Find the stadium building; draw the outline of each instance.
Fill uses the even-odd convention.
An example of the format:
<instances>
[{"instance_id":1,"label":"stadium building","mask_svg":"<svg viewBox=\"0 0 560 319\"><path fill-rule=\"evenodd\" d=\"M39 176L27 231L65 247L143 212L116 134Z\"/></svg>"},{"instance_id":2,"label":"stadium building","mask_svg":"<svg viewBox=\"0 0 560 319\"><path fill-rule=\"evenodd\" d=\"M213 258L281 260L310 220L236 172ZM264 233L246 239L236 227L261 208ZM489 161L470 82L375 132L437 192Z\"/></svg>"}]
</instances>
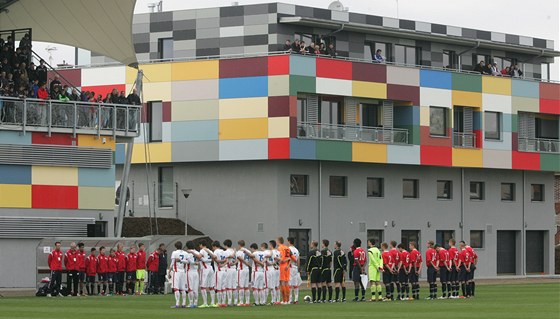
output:
<instances>
[{"instance_id":1,"label":"stadium building","mask_svg":"<svg viewBox=\"0 0 560 319\"><path fill-rule=\"evenodd\" d=\"M311 239L341 240L346 251L354 238L421 242L421 250L428 239L442 244L451 237L469 242L479 253L478 276L554 274L554 178L560 167L560 85L549 80L550 65L559 54L551 40L349 12L336 7L329 9L273 3L134 15L132 28L135 51L144 75L140 132L135 142L128 186L131 194L126 213L136 217L153 216L183 219L212 238L263 242L279 234L295 236L303 259ZM7 168L12 176L0 184L24 184L33 191L29 201L14 203L16 196L0 197L0 212L14 214L92 216L112 233L115 222L97 219L98 212L114 208L114 171L119 181L125 159L125 145L115 144L114 163L105 168L108 182L101 185L97 176L75 168L71 187L107 187L84 206L78 192L76 206L66 207L68 197L62 196L48 207L36 206L35 180L40 181L40 170L29 164L26 175ZM58 71L79 88L104 95L114 88L130 92L137 78L135 69L111 61L101 54L91 60L102 65ZM337 56L289 53L284 48L286 39L333 45ZM514 77L485 75L472 71L479 62L496 63L500 70L517 64L524 75ZM18 144L36 144L32 134L22 134L0 132L1 144L16 144L17 137L31 139ZM92 140L85 131L84 143L76 133L78 148ZM380 48L385 61L371 63ZM58 174L53 170L47 182L53 184Z\"/></svg>"}]
</instances>

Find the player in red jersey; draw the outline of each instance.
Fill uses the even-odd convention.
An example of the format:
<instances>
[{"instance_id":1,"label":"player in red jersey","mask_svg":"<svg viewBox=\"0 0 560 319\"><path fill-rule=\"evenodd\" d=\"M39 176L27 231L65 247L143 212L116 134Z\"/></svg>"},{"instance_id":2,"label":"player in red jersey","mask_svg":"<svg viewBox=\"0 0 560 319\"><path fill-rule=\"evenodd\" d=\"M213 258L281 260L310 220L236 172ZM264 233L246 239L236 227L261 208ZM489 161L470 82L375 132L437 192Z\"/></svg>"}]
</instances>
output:
<instances>
[{"instance_id":1,"label":"player in red jersey","mask_svg":"<svg viewBox=\"0 0 560 319\"><path fill-rule=\"evenodd\" d=\"M136 249L135 245L131 245L129 254L127 254L126 259L126 271L127 293L129 294L134 294L135 285L136 281L137 259Z\"/></svg>"},{"instance_id":2,"label":"player in red jersey","mask_svg":"<svg viewBox=\"0 0 560 319\"><path fill-rule=\"evenodd\" d=\"M117 250L115 254L118 260L117 267L117 272L115 280L116 286L115 290L117 295L123 295L125 292L124 286L126 275L126 254L124 251L124 247L122 243L117 243Z\"/></svg>"},{"instance_id":3,"label":"player in red jersey","mask_svg":"<svg viewBox=\"0 0 560 319\"><path fill-rule=\"evenodd\" d=\"M430 296L426 299L432 300L437 298L437 285L436 283L438 267L438 258L436 250L434 248L434 242L430 240L427 243L426 257L427 271L427 279L429 286Z\"/></svg>"},{"instance_id":4,"label":"player in red jersey","mask_svg":"<svg viewBox=\"0 0 560 319\"><path fill-rule=\"evenodd\" d=\"M149 274L148 279L149 280L148 293L157 294L159 285L158 284L159 257L162 250L158 247L148 258L147 262L147 266Z\"/></svg>"},{"instance_id":5,"label":"player in red jersey","mask_svg":"<svg viewBox=\"0 0 560 319\"><path fill-rule=\"evenodd\" d=\"M419 299L419 293L420 287L418 281L419 275L421 271L423 261L420 253L417 249L417 243L413 241L409 243L409 248L410 252L409 257L412 268L409 273L409 281L412 287L412 291L413 299Z\"/></svg>"},{"instance_id":6,"label":"player in red jersey","mask_svg":"<svg viewBox=\"0 0 560 319\"><path fill-rule=\"evenodd\" d=\"M393 300L393 294L394 286L392 280L394 269L394 263L388 248L388 244L384 242L380 245L383 251L382 253L383 265L383 282L385 286L386 295L384 301Z\"/></svg>"},{"instance_id":7,"label":"player in red jersey","mask_svg":"<svg viewBox=\"0 0 560 319\"><path fill-rule=\"evenodd\" d=\"M62 262L63 254L61 250L61 242L55 242L55 249L49 254L48 258L48 262L49 268L51 272L51 280L49 284L48 292L47 296L50 297L53 295L56 296L60 294L61 283L62 277Z\"/></svg>"},{"instance_id":8,"label":"player in red jersey","mask_svg":"<svg viewBox=\"0 0 560 319\"><path fill-rule=\"evenodd\" d=\"M76 243L72 242L69 250L67 250L64 256L64 263L67 273L67 287L71 292L72 296L78 296L78 275L77 268L76 247Z\"/></svg>"},{"instance_id":9,"label":"player in red jersey","mask_svg":"<svg viewBox=\"0 0 560 319\"><path fill-rule=\"evenodd\" d=\"M396 286L397 290L397 300L401 300L402 296L402 291L401 286L399 281L400 263L400 254L397 248L397 242L393 240L394 241L391 241L389 245L391 257L394 264L394 269L392 279L392 283Z\"/></svg>"},{"instance_id":10,"label":"player in red jersey","mask_svg":"<svg viewBox=\"0 0 560 319\"><path fill-rule=\"evenodd\" d=\"M450 288L449 281L448 277L451 270L451 263L448 251L444 248L439 245L436 245L436 250L438 254L438 260L439 264L438 265L441 285L442 295L439 299L447 299L451 294L447 295L448 287Z\"/></svg>"},{"instance_id":11,"label":"player in red jersey","mask_svg":"<svg viewBox=\"0 0 560 319\"><path fill-rule=\"evenodd\" d=\"M465 250L466 248L469 252L471 266L470 268L470 272L468 272L468 285L470 289L470 297L474 297L475 290L474 273L475 272L478 259L478 256L472 247L468 245L465 245Z\"/></svg>"},{"instance_id":12,"label":"player in red jersey","mask_svg":"<svg viewBox=\"0 0 560 319\"><path fill-rule=\"evenodd\" d=\"M107 291L107 284L108 262L108 258L105 254L105 247L101 246L99 250L98 263L97 267L98 279L98 291L101 295L105 295Z\"/></svg>"},{"instance_id":13,"label":"player in red jersey","mask_svg":"<svg viewBox=\"0 0 560 319\"><path fill-rule=\"evenodd\" d=\"M353 301L359 301L359 293L361 288L361 295L362 297L360 301L365 301L365 288L361 281L361 275L365 273L366 253L361 247L361 240L356 237L353 242L355 248L353 255L354 259L353 264L353 268L352 279L354 283L355 291L355 297Z\"/></svg>"},{"instance_id":14,"label":"player in red jersey","mask_svg":"<svg viewBox=\"0 0 560 319\"><path fill-rule=\"evenodd\" d=\"M85 263L86 271L85 269L86 275L86 286L87 292L90 296L94 294L95 288L97 269L97 259L96 255L97 251L95 247L93 247L90 251L90 255L86 258Z\"/></svg>"},{"instance_id":15,"label":"player in red jersey","mask_svg":"<svg viewBox=\"0 0 560 319\"><path fill-rule=\"evenodd\" d=\"M454 238L452 238L448 241L449 247L448 251L451 264L451 271L448 278L450 283L448 286L448 290L451 294L450 298L455 300L458 296L459 287L458 278L458 267L457 267L459 252L455 246L456 242ZM449 285L451 288L450 290Z\"/></svg>"},{"instance_id":16,"label":"player in red jersey","mask_svg":"<svg viewBox=\"0 0 560 319\"><path fill-rule=\"evenodd\" d=\"M108 265L107 280L109 284L108 295L110 295L114 292L115 284L114 286L117 271L118 263L118 258L117 258L115 249L111 248L110 253L108 257Z\"/></svg>"},{"instance_id":17,"label":"player in red jersey","mask_svg":"<svg viewBox=\"0 0 560 319\"><path fill-rule=\"evenodd\" d=\"M404 248L404 244L400 243L397 247L399 251L400 266L399 275L399 282L401 286L401 300L410 300L409 287L408 280L411 269L411 265L409 256L409 252Z\"/></svg>"},{"instance_id":18,"label":"player in red jersey","mask_svg":"<svg viewBox=\"0 0 560 319\"><path fill-rule=\"evenodd\" d=\"M466 245L464 241L461 241L459 245L460 252L458 257L459 273L459 282L461 283L462 297L460 298L470 297L470 288L467 284L468 278L468 274L471 270L471 259L469 251L465 247Z\"/></svg>"},{"instance_id":19,"label":"player in red jersey","mask_svg":"<svg viewBox=\"0 0 560 319\"><path fill-rule=\"evenodd\" d=\"M85 284L85 270L86 268L85 263L86 257L86 253L84 249L85 244L81 242L77 244L78 248L78 249L76 253L76 259L78 274L79 287L79 291L78 295L84 295L86 294L85 289L84 282Z\"/></svg>"}]
</instances>

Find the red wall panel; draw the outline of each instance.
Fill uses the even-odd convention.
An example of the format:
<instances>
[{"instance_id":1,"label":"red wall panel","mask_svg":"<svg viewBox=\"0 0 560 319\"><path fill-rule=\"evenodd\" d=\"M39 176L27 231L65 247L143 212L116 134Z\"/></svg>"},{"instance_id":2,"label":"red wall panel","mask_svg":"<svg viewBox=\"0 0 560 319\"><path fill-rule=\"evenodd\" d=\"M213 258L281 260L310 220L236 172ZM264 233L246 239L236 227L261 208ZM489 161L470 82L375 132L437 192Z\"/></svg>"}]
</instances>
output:
<instances>
[{"instance_id":1,"label":"red wall panel","mask_svg":"<svg viewBox=\"0 0 560 319\"><path fill-rule=\"evenodd\" d=\"M432 137L430 134L430 128L427 126L420 126L420 144L422 145L433 146L450 147L452 146L452 142L451 133L451 128L448 128L447 137Z\"/></svg>"},{"instance_id":2,"label":"red wall panel","mask_svg":"<svg viewBox=\"0 0 560 319\"><path fill-rule=\"evenodd\" d=\"M539 88L539 96L541 99L556 100L560 100L560 84L541 82Z\"/></svg>"},{"instance_id":3,"label":"red wall panel","mask_svg":"<svg viewBox=\"0 0 560 319\"><path fill-rule=\"evenodd\" d=\"M534 153L524 152L512 151L512 169L535 170L540 170L540 153Z\"/></svg>"},{"instance_id":4,"label":"red wall panel","mask_svg":"<svg viewBox=\"0 0 560 319\"><path fill-rule=\"evenodd\" d=\"M32 132L32 144L39 144L60 145L77 146L78 144L77 139L73 138L71 134L52 133L50 137L46 133L38 132Z\"/></svg>"},{"instance_id":5,"label":"red wall panel","mask_svg":"<svg viewBox=\"0 0 560 319\"><path fill-rule=\"evenodd\" d=\"M290 70L290 59L289 61L290 56L288 55L283 55L281 56L272 56L268 57L268 75L285 75L289 74Z\"/></svg>"},{"instance_id":6,"label":"red wall panel","mask_svg":"<svg viewBox=\"0 0 560 319\"><path fill-rule=\"evenodd\" d=\"M268 117L281 117L290 116L290 96L275 96L273 97L268 97Z\"/></svg>"},{"instance_id":7,"label":"red wall panel","mask_svg":"<svg viewBox=\"0 0 560 319\"><path fill-rule=\"evenodd\" d=\"M32 185L32 208L42 208L65 209L78 209L78 186L60 186L38 185Z\"/></svg>"},{"instance_id":8,"label":"red wall panel","mask_svg":"<svg viewBox=\"0 0 560 319\"><path fill-rule=\"evenodd\" d=\"M269 159L290 159L290 138L279 138L277 139L268 139L268 155Z\"/></svg>"},{"instance_id":9,"label":"red wall panel","mask_svg":"<svg viewBox=\"0 0 560 319\"><path fill-rule=\"evenodd\" d=\"M219 61L219 66L220 78L245 77L260 76L264 76L268 75L268 57L257 57L255 58L233 59L225 59Z\"/></svg>"},{"instance_id":10,"label":"red wall panel","mask_svg":"<svg viewBox=\"0 0 560 319\"><path fill-rule=\"evenodd\" d=\"M352 74L353 76L353 80L360 81L375 82L386 83L387 79L387 75L386 66L381 64L377 64L358 62L352 62L353 68Z\"/></svg>"},{"instance_id":11,"label":"red wall panel","mask_svg":"<svg viewBox=\"0 0 560 319\"><path fill-rule=\"evenodd\" d=\"M387 98L389 99L412 102L412 105L418 106L420 104L419 102L420 92L419 87L415 86L411 86L391 84L387 84Z\"/></svg>"},{"instance_id":12,"label":"red wall panel","mask_svg":"<svg viewBox=\"0 0 560 319\"><path fill-rule=\"evenodd\" d=\"M82 87L82 91L92 91L95 93L95 97L97 97L100 93L102 96L104 100L107 94L112 92L113 89L117 89L120 95L120 91L125 91L126 89L126 85L124 84L109 84L111 85L90 86L86 86ZM129 92L124 92L127 93Z\"/></svg>"},{"instance_id":13,"label":"red wall panel","mask_svg":"<svg viewBox=\"0 0 560 319\"><path fill-rule=\"evenodd\" d=\"M352 63L347 61L342 61L330 59L322 58L316 58L316 76L319 77L338 79L352 80Z\"/></svg>"},{"instance_id":14,"label":"red wall panel","mask_svg":"<svg viewBox=\"0 0 560 319\"><path fill-rule=\"evenodd\" d=\"M170 122L172 121L171 114L171 102L162 102L162 118L163 122Z\"/></svg>"},{"instance_id":15,"label":"red wall panel","mask_svg":"<svg viewBox=\"0 0 560 319\"><path fill-rule=\"evenodd\" d=\"M560 100L559 100L540 99L540 112L544 113L553 114L560 114Z\"/></svg>"},{"instance_id":16,"label":"red wall panel","mask_svg":"<svg viewBox=\"0 0 560 319\"><path fill-rule=\"evenodd\" d=\"M57 71L61 76L59 79L62 84L62 85L66 85L78 87L81 87L81 69L69 69L67 70L57 70ZM47 76L47 80L49 83L53 80L56 73L53 71L48 71Z\"/></svg>"},{"instance_id":17,"label":"red wall panel","mask_svg":"<svg viewBox=\"0 0 560 319\"><path fill-rule=\"evenodd\" d=\"M421 153L420 155L421 165L449 166L453 165L452 164L452 147L447 147L431 146L421 145Z\"/></svg>"}]
</instances>

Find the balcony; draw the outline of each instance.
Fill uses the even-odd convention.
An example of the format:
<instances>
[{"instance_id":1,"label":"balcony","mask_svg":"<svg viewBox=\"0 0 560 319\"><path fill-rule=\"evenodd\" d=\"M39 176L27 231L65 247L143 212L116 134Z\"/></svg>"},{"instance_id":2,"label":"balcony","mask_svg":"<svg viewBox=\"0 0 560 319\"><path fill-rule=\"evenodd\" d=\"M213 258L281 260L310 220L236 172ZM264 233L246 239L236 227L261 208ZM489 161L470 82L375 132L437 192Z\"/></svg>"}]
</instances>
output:
<instances>
[{"instance_id":1,"label":"balcony","mask_svg":"<svg viewBox=\"0 0 560 319\"><path fill-rule=\"evenodd\" d=\"M120 137L137 137L140 133L139 127L141 105L126 105L80 102L62 102L54 100L25 99L6 97L0 97L0 130L20 131L24 133L29 132L63 133L76 135L81 134Z\"/></svg>"},{"instance_id":2,"label":"balcony","mask_svg":"<svg viewBox=\"0 0 560 319\"><path fill-rule=\"evenodd\" d=\"M560 154L560 140L556 139L532 138L518 138L518 151L528 152L532 152L553 153Z\"/></svg>"},{"instance_id":3,"label":"balcony","mask_svg":"<svg viewBox=\"0 0 560 319\"><path fill-rule=\"evenodd\" d=\"M298 123L298 138L303 139L335 140L340 141L364 142L390 144L408 144L408 130L396 128L371 127L367 127L355 125L342 125L313 123Z\"/></svg>"},{"instance_id":4,"label":"balcony","mask_svg":"<svg viewBox=\"0 0 560 319\"><path fill-rule=\"evenodd\" d=\"M476 136L474 133L454 132L453 135L453 147L460 148L472 148L472 149L476 148Z\"/></svg>"}]
</instances>

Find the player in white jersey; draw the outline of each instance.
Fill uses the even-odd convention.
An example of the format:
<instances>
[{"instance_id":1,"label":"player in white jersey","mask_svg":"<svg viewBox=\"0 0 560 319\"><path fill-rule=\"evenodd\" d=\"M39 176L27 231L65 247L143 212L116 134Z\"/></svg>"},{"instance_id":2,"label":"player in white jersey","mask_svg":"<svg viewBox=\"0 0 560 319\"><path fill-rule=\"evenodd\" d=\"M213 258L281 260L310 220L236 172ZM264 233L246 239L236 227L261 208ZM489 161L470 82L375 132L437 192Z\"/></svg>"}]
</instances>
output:
<instances>
[{"instance_id":1,"label":"player in white jersey","mask_svg":"<svg viewBox=\"0 0 560 319\"><path fill-rule=\"evenodd\" d=\"M226 265L226 285L225 287L227 295L227 303L229 306L238 305L238 293L237 288L238 284L237 271L237 262L236 251L232 247L232 241L229 239L225 239L223 243L225 247L225 253L227 262Z\"/></svg>"},{"instance_id":2,"label":"player in white jersey","mask_svg":"<svg viewBox=\"0 0 560 319\"><path fill-rule=\"evenodd\" d=\"M289 244L289 248L293 257L294 255L297 262L290 261L290 280L289 284L292 289L290 290L294 292L293 297L290 292L290 298L289 302L298 304L299 292L299 287L302 282L299 270L300 264L300 254L298 249L294 245L295 239L292 237L288 237L287 240Z\"/></svg>"},{"instance_id":3,"label":"player in white jersey","mask_svg":"<svg viewBox=\"0 0 560 319\"><path fill-rule=\"evenodd\" d=\"M201 264L201 272L200 289L203 301L203 303L199 308L218 307L215 303L215 273L212 264L213 260L211 255L206 251L206 242L202 241L199 245L200 256ZM210 306L208 303L208 290L211 298Z\"/></svg>"},{"instance_id":4,"label":"player in white jersey","mask_svg":"<svg viewBox=\"0 0 560 319\"><path fill-rule=\"evenodd\" d=\"M252 283L253 287L253 292L255 303L255 305L263 305L266 303L265 284L265 276L266 260L268 257L265 251L267 244L263 243L261 246L261 250L258 250L258 245L254 243L250 245L251 250L243 249L244 253L248 255L252 259L253 279Z\"/></svg>"},{"instance_id":5,"label":"player in white jersey","mask_svg":"<svg viewBox=\"0 0 560 319\"><path fill-rule=\"evenodd\" d=\"M270 252L270 256L268 259L268 266L267 277L268 289L271 294L271 304L280 304L280 269L279 271L280 252L276 249L277 245L276 240L270 240L269 243Z\"/></svg>"},{"instance_id":6,"label":"player in white jersey","mask_svg":"<svg viewBox=\"0 0 560 319\"><path fill-rule=\"evenodd\" d=\"M186 242L187 262L187 281L189 301L189 308L196 308L198 305L198 294L200 278L199 273L199 265L202 255L195 250L195 244L191 241Z\"/></svg>"},{"instance_id":7,"label":"player in white jersey","mask_svg":"<svg viewBox=\"0 0 560 319\"><path fill-rule=\"evenodd\" d=\"M180 308L180 300L182 296L182 307L186 307L186 292L185 294L186 278L185 265L187 262L187 254L182 249L182 244L179 240L175 244L176 250L172 252L170 266L170 279L172 279L172 287L175 297L176 304L171 308Z\"/></svg>"},{"instance_id":8,"label":"player in white jersey","mask_svg":"<svg viewBox=\"0 0 560 319\"><path fill-rule=\"evenodd\" d=\"M238 287L239 301L238 306L250 306L250 301L249 282L250 274L249 267L251 267L251 259L248 255L244 253L245 245L245 240L238 240L238 249L236 255L238 262L237 266L238 278ZM245 302L243 301L245 296Z\"/></svg>"},{"instance_id":9,"label":"player in white jersey","mask_svg":"<svg viewBox=\"0 0 560 319\"><path fill-rule=\"evenodd\" d=\"M218 301L218 307L227 307L226 302L226 277L227 273L226 270L227 258L225 252L221 246L219 241L213 241L212 246L213 252L206 248L206 250L212 257L215 263L216 268L215 273L216 282L215 287L216 292Z\"/></svg>"}]
</instances>

